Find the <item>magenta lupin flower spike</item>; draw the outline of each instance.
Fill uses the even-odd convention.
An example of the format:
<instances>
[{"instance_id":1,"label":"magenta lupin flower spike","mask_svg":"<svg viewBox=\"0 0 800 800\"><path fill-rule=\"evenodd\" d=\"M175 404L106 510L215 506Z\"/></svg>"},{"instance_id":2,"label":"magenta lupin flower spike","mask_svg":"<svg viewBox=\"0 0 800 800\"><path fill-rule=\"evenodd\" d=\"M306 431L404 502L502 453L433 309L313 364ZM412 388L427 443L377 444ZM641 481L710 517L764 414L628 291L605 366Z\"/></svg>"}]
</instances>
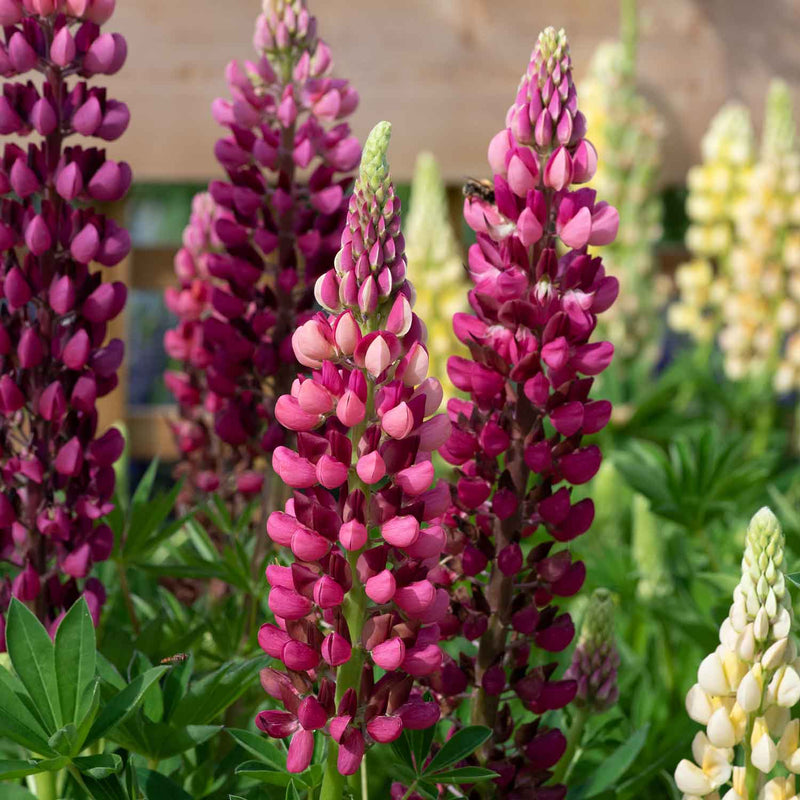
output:
<instances>
[{"instance_id":1,"label":"magenta lupin flower spike","mask_svg":"<svg viewBox=\"0 0 800 800\"><path fill-rule=\"evenodd\" d=\"M591 179L596 167L596 152L584 136L586 122L578 109L568 45L564 32L549 28L541 34L504 129L490 141L489 161L494 173L494 198L467 197L463 214L478 236L468 255L474 287L468 296L474 313L455 315L454 330L471 351L471 359L451 357L448 367L452 382L471 398L449 400L448 409L454 431L440 453L459 470L447 523L453 582L465 576L475 579L457 586L446 630L478 643L476 659L448 660L430 683L446 702L472 688L472 721L494 729L494 738L482 753L482 761L499 772L499 798L562 798L565 787L545 786L567 743L562 733L539 722L516 725L503 695L512 690L529 711L539 714L565 706L576 694L575 680L558 679L547 654L564 650L575 634L569 614L561 612L553 600L575 594L584 582L585 569L562 544L587 531L595 514L591 498L572 502L570 484L585 484L598 470L601 457L598 447L581 445L582 436L600 431L610 419L611 403L589 399L593 378L609 364L614 350L609 342L590 342L597 316L612 304L619 288L616 279L606 275L600 258L587 254L587 246L607 244L615 238L619 215L590 189L573 187Z\"/></svg>"},{"instance_id":2,"label":"magenta lupin flower spike","mask_svg":"<svg viewBox=\"0 0 800 800\"><path fill-rule=\"evenodd\" d=\"M114 0L3 0L0 4L4 38L0 45L0 70L6 79L0 99L0 133L33 139L26 148L7 142L0 165L0 245L4 254L0 271L0 438L0 469L4 489L0 498L0 557L20 570L0 591L0 610L7 608L11 595L31 604L41 620L53 630L66 609L83 593L96 623L106 594L98 580L88 577L92 564L108 559L113 543L112 531L98 520L110 511L115 482L114 464L124 448L123 436L114 428L99 436L96 400L114 390L124 349L121 340L106 341L109 322L121 312L127 298L124 283L104 281L104 269L118 264L131 249L129 234L94 208L95 203L121 200L131 184L130 166L108 159L104 149L79 145L78 136L112 142L123 134L129 122L128 106L107 96L105 88L89 85L89 78L116 73L126 60L126 41L118 34L103 33L100 27L113 14ZM12 80L31 72L42 73L42 86Z\"/></svg>"},{"instance_id":3,"label":"magenta lupin flower spike","mask_svg":"<svg viewBox=\"0 0 800 800\"><path fill-rule=\"evenodd\" d=\"M297 434L297 448L277 447L273 455L273 469L295 490L284 511L272 512L267 531L274 543L292 550L292 567L268 566L269 604L278 624L262 626L258 640L265 651L283 663L284 671L268 670L261 676L265 690L284 704L285 711L263 711L257 718L258 727L274 737L291 737L287 766L292 773L304 770L310 763L316 731L331 736L322 799L341 798L344 776L355 773L368 746L394 741L406 729L427 728L439 719L438 703L424 701L414 682L441 667L439 622L448 611L449 594L435 584L446 536L438 522L450 502L447 487L435 479L430 454L448 438L450 427L446 414L436 414L443 394L439 381L428 377L423 325L412 311L413 292L406 279L399 201L395 195L386 158L391 126L380 122L367 140L335 267L318 279L317 294L330 313L318 313L295 332L292 343L298 360L313 372L299 377L276 405L277 420Z\"/></svg>"},{"instance_id":4,"label":"magenta lupin flower spike","mask_svg":"<svg viewBox=\"0 0 800 800\"><path fill-rule=\"evenodd\" d=\"M263 478L261 462L283 441L284 431L274 420L274 400L289 390L298 368L291 346L291 335L312 313L314 281L332 266L344 226L348 192L361 150L345 121L358 104L358 95L346 81L331 77L331 56L327 45L316 36L316 19L308 13L305 0L267 2L257 21L254 42L259 58L256 62L231 63L226 71L232 99L213 102L214 117L229 133L217 142L215 152L229 179L211 182L208 194L198 198L174 266L180 287L166 290L166 305L180 318L177 327L165 335L165 348L182 366L164 377L179 405L180 417L173 428L183 460L179 472L189 474L189 497L215 490L234 506L261 493Z\"/></svg>"}]
</instances>

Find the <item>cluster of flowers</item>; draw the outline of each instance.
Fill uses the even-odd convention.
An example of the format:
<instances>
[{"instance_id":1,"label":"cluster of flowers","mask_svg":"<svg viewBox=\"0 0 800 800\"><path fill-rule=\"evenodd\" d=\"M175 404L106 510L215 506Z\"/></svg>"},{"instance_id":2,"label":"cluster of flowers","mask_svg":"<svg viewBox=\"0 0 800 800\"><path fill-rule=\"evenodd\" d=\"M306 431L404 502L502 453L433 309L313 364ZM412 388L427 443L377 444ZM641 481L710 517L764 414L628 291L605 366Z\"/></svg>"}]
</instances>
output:
<instances>
[{"instance_id":1,"label":"cluster of flowers","mask_svg":"<svg viewBox=\"0 0 800 800\"><path fill-rule=\"evenodd\" d=\"M720 646L699 664L697 683L690 689L685 703L690 717L706 727L706 732L697 732L692 745L693 760L683 759L674 773L677 786L687 800L719 800L719 790L731 784L723 800L795 800L795 775L800 773L800 720L791 718L791 710L800 700L800 677L796 642L791 632L793 615L786 579L783 535L778 521L768 508L762 508L752 519L748 528L740 582L734 591L729 614L719 629ZM788 773L768 779L779 761ZM737 746L741 749L740 765L735 767Z\"/></svg>"},{"instance_id":2,"label":"cluster of flowers","mask_svg":"<svg viewBox=\"0 0 800 800\"><path fill-rule=\"evenodd\" d=\"M670 310L670 323L674 329L687 332L702 342L717 337L724 354L725 373L732 379L769 377L776 391L785 392L800 387L800 196L800 158L788 87L775 81L768 96L760 157L755 157L751 125L746 111L738 106L722 110L704 141L705 164L689 173L690 198L686 206L693 223L687 236L687 244L699 258L680 268L676 277L681 299Z\"/></svg>"},{"instance_id":3,"label":"cluster of flowers","mask_svg":"<svg viewBox=\"0 0 800 800\"><path fill-rule=\"evenodd\" d=\"M742 202L755 154L754 133L747 108L738 104L729 104L721 109L714 118L702 142L703 163L692 167L687 176L689 191L686 208L690 223L686 236L686 245L695 258L678 268L675 279L680 298L668 308L668 322L674 330L688 333L701 343L712 340L718 328L717 308L725 297L723 281L714 281L714 263L718 265L721 276L725 274L734 235L733 211Z\"/></svg>"},{"instance_id":4,"label":"cluster of flowers","mask_svg":"<svg viewBox=\"0 0 800 800\"><path fill-rule=\"evenodd\" d=\"M588 76L578 90L593 142L604 156L591 183L593 187L619 210L622 222L617 239L604 252L605 265L620 279L620 299L600 323L602 334L618 344L614 369L632 366L633 361L651 367L658 356L660 336L659 313L669 296L664 276L659 275L652 247L661 235L661 205L657 190L661 159L660 150L664 132L663 122L637 89L635 67L627 48L622 43L610 42L601 45L593 58Z\"/></svg>"},{"instance_id":5,"label":"cluster of flowers","mask_svg":"<svg viewBox=\"0 0 800 800\"><path fill-rule=\"evenodd\" d=\"M331 53L317 35L316 19L309 14L304 0L266 0L253 37L259 60L228 66L227 75L232 100L217 99L212 108L216 121L230 132L216 144L215 152L229 179L210 182L208 193L198 197L174 267L181 286L166 291L166 305L180 318L177 327L165 335L165 351L182 365L164 376L181 414L173 429L184 461L178 471L189 476L190 494L216 491L233 503L256 496L262 489L265 460L285 435L274 419L274 400L289 389L297 371L290 338L297 326L312 315L314 280L332 266L343 228L352 173L360 158L360 146L345 120L357 106L358 96L345 80L331 78Z\"/></svg>"},{"instance_id":6,"label":"cluster of flowers","mask_svg":"<svg viewBox=\"0 0 800 800\"><path fill-rule=\"evenodd\" d=\"M456 336L470 349L471 359L453 356L448 364L450 379L470 400L451 399L447 407L454 430L440 454L458 470L447 520L453 619L459 624L449 632L479 645L477 658L448 659L430 685L450 705L472 691L472 722L489 726L495 734L485 763L500 774L496 796L511 798L562 798L564 786L544 786L566 746L564 734L537 721L518 725L506 700L511 692L536 716L567 705L579 689L575 680L556 678L556 663L547 656L566 648L575 634L570 615L559 610L554 598L575 595L584 581L585 565L573 561L569 547L558 547L587 531L595 515L591 498L573 502L569 485L587 483L600 467L601 455L597 446L582 446L582 436L600 431L610 419L611 403L589 399L594 377L610 364L614 349L609 342L590 342L599 314L611 306L618 292L618 280L607 275L600 259L587 253L587 247L609 244L617 233L618 213L588 188L574 188L593 178L598 156L585 136L586 122L578 108L568 44L564 32L549 28L541 34L507 118L507 127L492 138L488 159L494 173L494 198L467 197L463 213L478 237L468 256L474 287L468 294L473 313L455 315Z\"/></svg>"},{"instance_id":7,"label":"cluster of flowers","mask_svg":"<svg viewBox=\"0 0 800 800\"><path fill-rule=\"evenodd\" d=\"M465 310L467 289L461 251L450 222L446 190L433 154L421 153L417 160L411 189L410 208L406 223L407 243L406 252L416 291L415 311L425 321L428 331L428 346L430 362L430 374L441 381L446 399L454 395L454 389L446 374L447 359L454 353L467 354L466 348L454 336L452 322L454 315Z\"/></svg>"},{"instance_id":8,"label":"cluster of flowers","mask_svg":"<svg viewBox=\"0 0 800 800\"><path fill-rule=\"evenodd\" d=\"M35 71L43 76L41 83L6 80L0 99L0 134L42 138L26 148L7 142L0 164L0 248L3 252L0 279L0 469L4 489L0 497L0 557L20 568L14 580L0 587L0 610L8 606L11 595L33 604L41 620L52 628L82 591L96 620L106 593L97 579L85 579L93 563L107 559L114 544L111 529L97 521L110 510L116 477L112 466L124 449L123 436L114 428L99 437L96 401L117 386L116 372L123 358L123 342L107 339L108 323L121 312L127 298L124 284L104 281L102 271L90 269L93 262L108 268L120 262L130 250L129 234L92 207L95 202L117 201L125 195L132 179L129 166L106 158L105 150L76 143L77 135L111 142L124 134L130 118L125 104L107 97L105 89L88 85L86 78L117 73L126 59L126 44L120 35L100 32L114 10L114 0L1 0L0 9L5 41L0 43L0 71L8 80ZM4 644L4 621L0 617L0 644Z\"/></svg>"},{"instance_id":9,"label":"cluster of flowers","mask_svg":"<svg viewBox=\"0 0 800 800\"><path fill-rule=\"evenodd\" d=\"M318 279L315 296L328 313L321 312L298 328L292 340L298 361L313 372L298 377L276 404L276 419L297 434L297 449L280 446L273 453L273 469L295 492L284 510L271 513L266 531L275 543L292 551L292 566L268 566L269 604L278 624L264 624L258 637L263 650L283 663L286 671L266 670L261 677L265 690L286 707L259 713L257 726L273 737L291 737L287 768L293 772L305 770L312 756L316 731L331 735L323 797L341 797L343 777L357 771L366 748L375 742L391 742L406 729L426 728L439 720L439 705L424 700L412 682L441 668L441 626L448 626L449 594L437 586L446 533L437 523L450 503L447 485L435 482L430 455L447 440L451 426L445 414L435 414L443 398L440 382L427 376L428 361L423 324L412 310L414 292L407 279L399 201L390 178L386 158L391 126L380 122L368 138L334 268ZM376 680L375 668L385 672Z\"/></svg>"}]
</instances>

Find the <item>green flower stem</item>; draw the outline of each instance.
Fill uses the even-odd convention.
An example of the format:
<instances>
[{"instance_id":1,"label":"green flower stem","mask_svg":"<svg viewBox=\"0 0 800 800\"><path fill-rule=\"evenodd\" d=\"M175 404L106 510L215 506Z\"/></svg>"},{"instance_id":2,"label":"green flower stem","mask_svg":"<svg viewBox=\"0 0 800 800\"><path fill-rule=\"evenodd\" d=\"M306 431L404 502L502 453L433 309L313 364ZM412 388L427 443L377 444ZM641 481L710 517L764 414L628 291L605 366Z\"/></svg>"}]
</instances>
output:
<instances>
[{"instance_id":1,"label":"green flower stem","mask_svg":"<svg viewBox=\"0 0 800 800\"><path fill-rule=\"evenodd\" d=\"M85 797L90 798L91 794L88 789L79 770L71 763L67 768L77 784L85 793Z\"/></svg>"},{"instance_id":2,"label":"green flower stem","mask_svg":"<svg viewBox=\"0 0 800 800\"><path fill-rule=\"evenodd\" d=\"M555 784L564 782L568 777L571 771L576 753L581 743L585 726L589 716L587 708L576 708L575 713L567 737L567 747L553 774L552 781Z\"/></svg>"},{"instance_id":3,"label":"green flower stem","mask_svg":"<svg viewBox=\"0 0 800 800\"><path fill-rule=\"evenodd\" d=\"M35 793L36 797L40 800L58 800L57 781L58 772L49 771L36 774L33 778Z\"/></svg>"},{"instance_id":4,"label":"green flower stem","mask_svg":"<svg viewBox=\"0 0 800 800\"><path fill-rule=\"evenodd\" d=\"M360 778L361 800L368 800L369 791L368 786L368 780L367 759L365 754L360 767Z\"/></svg>"}]
</instances>

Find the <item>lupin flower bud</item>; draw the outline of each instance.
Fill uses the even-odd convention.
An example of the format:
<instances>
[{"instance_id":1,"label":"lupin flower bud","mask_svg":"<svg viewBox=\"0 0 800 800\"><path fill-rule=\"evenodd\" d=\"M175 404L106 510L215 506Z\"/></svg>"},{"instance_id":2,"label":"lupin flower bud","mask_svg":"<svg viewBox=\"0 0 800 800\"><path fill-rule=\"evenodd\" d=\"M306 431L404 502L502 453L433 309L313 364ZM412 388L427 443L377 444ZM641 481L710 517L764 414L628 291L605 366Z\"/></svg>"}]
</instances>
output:
<instances>
[{"instance_id":1,"label":"lupin flower bud","mask_svg":"<svg viewBox=\"0 0 800 800\"><path fill-rule=\"evenodd\" d=\"M605 711L616 703L619 693L617 685L617 669L619 665L619 657L614 636L614 601L607 589L596 589L590 598L580 635L570 666L565 674L565 678L577 681L577 693L574 701L576 706L597 712Z\"/></svg>"},{"instance_id":2,"label":"lupin flower bud","mask_svg":"<svg viewBox=\"0 0 800 800\"><path fill-rule=\"evenodd\" d=\"M620 300L611 307L599 324L602 335L617 343L615 371L627 381L635 378L630 372L634 365L645 363L652 367L658 356L661 336L659 323L660 313L668 298L668 287L661 277L654 256L654 245L661 237L661 203L657 187L661 162L660 148L664 133L663 122L637 88L636 68L625 46L618 42L608 42L600 45L593 58L588 77L579 88L582 107L594 144L603 157L590 184L619 210L621 223L619 235L603 252L604 263L620 280Z\"/></svg>"},{"instance_id":3,"label":"lupin flower bud","mask_svg":"<svg viewBox=\"0 0 800 800\"><path fill-rule=\"evenodd\" d=\"M216 144L215 154L227 173L227 181L212 180L207 193L198 196L174 267L180 286L166 290L166 304L179 318L178 326L165 334L165 350L182 366L166 375L166 383L178 402L180 417L172 426L182 458L178 473L188 475L185 502L209 491L216 491L236 510L263 491L262 462L284 439L284 431L275 418L275 399L289 392L299 367L291 342L293 331L311 319L315 278L332 267L345 220L347 192L361 151L345 120L357 106L358 96L346 81L331 77L331 56L326 44L316 36L316 20L307 10L305 0L267 2L256 24L257 61L228 65L227 76L231 97L214 102L211 113L229 133Z\"/></svg>"},{"instance_id":4,"label":"lupin flower bud","mask_svg":"<svg viewBox=\"0 0 800 800\"><path fill-rule=\"evenodd\" d=\"M714 792L724 793L725 784L733 782L726 798L794 797L794 789L783 795L786 785L779 776L767 781L778 762L792 773L800 773L799 721L790 721L790 711L800 700L800 680L796 641L791 631L793 614L786 579L783 532L774 514L766 506L754 515L748 528L740 581L734 591L729 614L720 627L720 646L700 663L697 682L687 693L686 706L689 717L706 727L706 732L697 734L692 748L693 760L683 759L676 769L675 780L679 790L690 796L706 796Z\"/></svg>"},{"instance_id":5,"label":"lupin flower bud","mask_svg":"<svg viewBox=\"0 0 800 800\"><path fill-rule=\"evenodd\" d=\"M83 594L96 623L106 594L100 582L88 576L93 564L108 559L113 545L111 530L99 520L111 510L116 476L113 466L125 447L122 434L112 429L99 436L96 400L114 390L124 349L121 340L107 339L109 322L121 312L127 298L124 284L107 280L93 264L112 268L130 251L130 235L96 208L95 203L121 200L132 183L128 164L109 160L96 141L113 141L123 134L130 118L126 104L109 98L105 89L92 84L91 76L116 72L124 63L127 45L119 34L102 33L100 26L112 15L113 2L56 3L51 0L9 0L0 9L7 45L1 46L6 80L0 99L0 133L16 136L19 143L6 142L0 169L2 265L0 269L0 421L0 467L3 489L0 505L0 552L15 574L0 589L0 611L4 612L12 595L30 604L44 624L53 630L66 609ZM90 147L81 146L79 137L93 137ZM30 71L41 73L43 80L28 80Z\"/></svg>"},{"instance_id":6,"label":"lupin flower bud","mask_svg":"<svg viewBox=\"0 0 800 800\"><path fill-rule=\"evenodd\" d=\"M663 530L661 530L656 516L651 509L649 501L643 496L637 493L632 498L632 539L631 548L638 575L637 595L644 601L652 601L671 595L673 591L672 575L668 566L665 562L665 547Z\"/></svg>"},{"instance_id":7,"label":"lupin flower bud","mask_svg":"<svg viewBox=\"0 0 800 800\"><path fill-rule=\"evenodd\" d=\"M576 695L577 681L560 677L547 654L563 651L574 637L571 616L559 609L556 598L573 596L583 584L585 569L562 544L589 530L595 512L591 498L573 502L569 485L588 482L600 466L599 448L581 444L582 435L600 431L610 419L611 404L589 398L594 377L607 367L614 351L611 343L590 341L599 315L615 301L617 280L607 275L599 257L587 254L586 246L610 243L616 232L619 216L609 204L597 201L594 190L573 186L591 179L596 167L596 153L585 137L585 120L578 108L565 32L549 29L542 33L503 130L489 144L489 160L494 173L493 192L472 193L465 201L464 216L478 236L468 255L474 289L468 295L473 314L456 314L455 334L470 349L471 359L453 356L448 365L450 379L470 400L451 399L447 405L454 431L440 452L459 472L447 518L448 552L452 554L448 581L474 575L454 592L447 631L477 641L479 657L452 663L431 678L431 686L450 707L471 683L472 722L507 732L486 745L486 765L501 765L496 797L532 796L549 779L567 744L563 734L541 723L514 725L505 696L511 691L536 716L567 705ZM536 533L538 543L523 556L522 542ZM563 798L566 788L556 785L548 796Z\"/></svg>"},{"instance_id":8,"label":"lupin flower bud","mask_svg":"<svg viewBox=\"0 0 800 800\"><path fill-rule=\"evenodd\" d=\"M315 735L328 735L328 755L321 799L341 799L345 777L357 772L366 748L395 740L403 731L431 727L440 717L437 703L424 701L414 682L441 667L440 626L448 612L448 594L434 583L446 537L437 523L448 505L448 489L435 480L430 456L449 436L447 416L435 414L443 394L437 380L425 377L423 325L411 308L413 290L405 277L405 260L400 213L386 158L391 126L380 122L368 138L334 268L317 283L330 313L318 313L294 333L293 346L300 362L311 366L276 403L277 418L298 436L296 450L281 446L273 452L273 469L295 490L284 511L272 512L266 529L274 543L291 550L292 567L268 567L269 603L279 625L263 625L259 639L265 651L283 663L286 671L266 670L261 679L266 690L285 705L287 711L263 711L256 724L271 737L292 737L286 767L296 773L309 767ZM312 725L300 712L305 706L315 709Z\"/></svg>"},{"instance_id":9,"label":"lupin flower bud","mask_svg":"<svg viewBox=\"0 0 800 800\"><path fill-rule=\"evenodd\" d=\"M411 188L410 209L407 226L407 258L415 278L416 302L415 307L420 316L426 320L430 357L429 373L441 381L446 397L454 396L454 388L446 373L447 358L453 354L467 355L466 347L453 335L452 320L457 313L467 310L462 257L449 217L446 192L436 161L431 153L423 153L418 156Z\"/></svg>"}]
</instances>

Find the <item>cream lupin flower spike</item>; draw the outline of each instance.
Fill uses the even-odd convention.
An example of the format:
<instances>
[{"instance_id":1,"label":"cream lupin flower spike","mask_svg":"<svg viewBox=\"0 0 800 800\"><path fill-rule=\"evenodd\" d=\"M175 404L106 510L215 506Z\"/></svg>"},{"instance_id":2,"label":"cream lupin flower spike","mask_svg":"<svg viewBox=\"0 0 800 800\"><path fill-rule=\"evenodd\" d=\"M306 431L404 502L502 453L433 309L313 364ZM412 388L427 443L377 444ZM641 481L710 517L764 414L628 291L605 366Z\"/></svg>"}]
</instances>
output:
<instances>
[{"instance_id":1,"label":"cream lupin flower spike","mask_svg":"<svg viewBox=\"0 0 800 800\"><path fill-rule=\"evenodd\" d=\"M695 737L692 748L693 760L683 759L675 771L675 781L685 800L720 798L719 790L731 785L721 800L795 800L795 776L768 778L779 762L792 773L800 773L800 720L790 721L790 710L800 699L800 681L796 645L792 632L792 606L785 579L784 538L778 520L766 506L754 515L748 528L740 582L735 589L729 614L720 627L720 645L700 663L697 682L687 693L686 706L689 717L707 727Z\"/></svg>"}]
</instances>

